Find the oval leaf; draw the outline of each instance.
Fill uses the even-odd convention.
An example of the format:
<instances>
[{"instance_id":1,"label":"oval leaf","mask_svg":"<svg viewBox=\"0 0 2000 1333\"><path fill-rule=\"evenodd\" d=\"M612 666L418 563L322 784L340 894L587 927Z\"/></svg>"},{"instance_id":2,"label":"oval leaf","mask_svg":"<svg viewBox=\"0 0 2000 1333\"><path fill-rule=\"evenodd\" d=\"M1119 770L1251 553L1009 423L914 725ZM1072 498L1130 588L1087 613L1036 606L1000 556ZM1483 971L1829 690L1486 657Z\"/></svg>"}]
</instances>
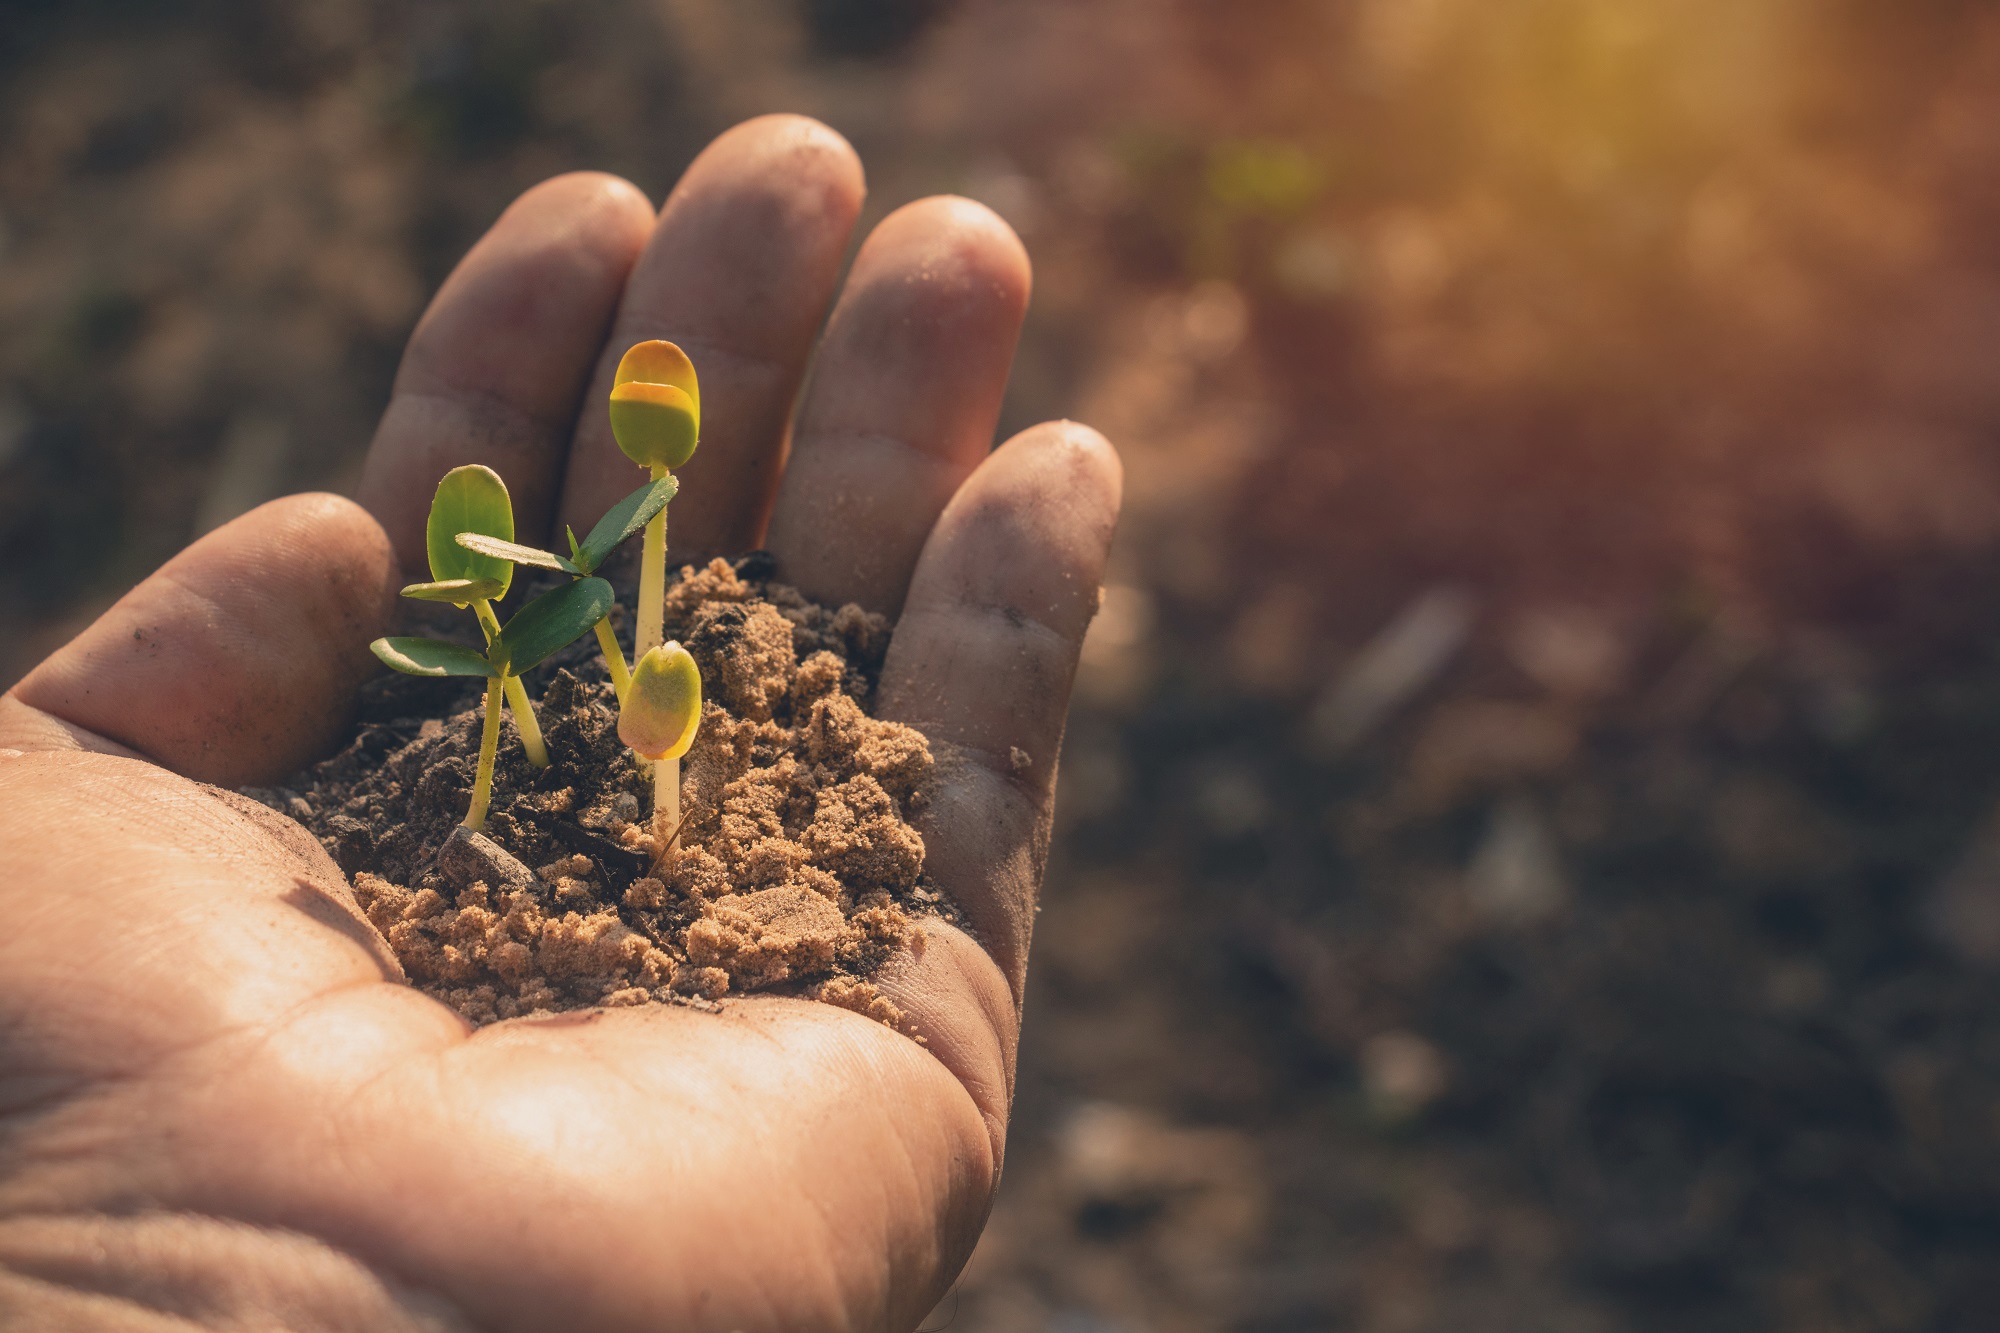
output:
<instances>
[{"instance_id":1,"label":"oval leaf","mask_svg":"<svg viewBox=\"0 0 2000 1333\"><path fill-rule=\"evenodd\" d=\"M452 604L463 607L474 601L495 599L504 593L505 585L494 579L452 579L443 581L408 585L402 589L401 595L413 599Z\"/></svg>"},{"instance_id":2,"label":"oval leaf","mask_svg":"<svg viewBox=\"0 0 2000 1333\"><path fill-rule=\"evenodd\" d=\"M492 650L496 660L512 674L520 675L583 635L609 612L615 598L610 584L599 578L584 578L536 598L523 607L504 626Z\"/></svg>"},{"instance_id":3,"label":"oval leaf","mask_svg":"<svg viewBox=\"0 0 2000 1333\"><path fill-rule=\"evenodd\" d=\"M679 389L689 397L698 418L700 397L698 378L690 359L677 344L662 339L636 343L622 356L614 377L614 387L631 382L668 385Z\"/></svg>"},{"instance_id":4,"label":"oval leaf","mask_svg":"<svg viewBox=\"0 0 2000 1333\"><path fill-rule=\"evenodd\" d=\"M579 575L587 572L566 559L553 553L473 532L460 532L455 539L459 545L476 553L506 560L516 565L526 565Z\"/></svg>"},{"instance_id":5,"label":"oval leaf","mask_svg":"<svg viewBox=\"0 0 2000 1333\"><path fill-rule=\"evenodd\" d=\"M473 649L458 644L417 637L387 637L374 640L369 647L385 665L405 674L430 677L462 676L467 677L494 677L497 673L484 656Z\"/></svg>"},{"instance_id":6,"label":"oval leaf","mask_svg":"<svg viewBox=\"0 0 2000 1333\"><path fill-rule=\"evenodd\" d=\"M639 531L674 498L678 490L678 481L669 474L650 482L625 497L601 518L582 543L579 562L587 573L598 569L617 546Z\"/></svg>"},{"instance_id":7,"label":"oval leaf","mask_svg":"<svg viewBox=\"0 0 2000 1333\"><path fill-rule=\"evenodd\" d=\"M511 562L469 550L455 541L460 532L473 532L511 542L515 533L510 499L504 482L492 469L479 465L467 465L448 471L437 487L427 524L427 552L434 581L491 579L498 582L503 594L512 579Z\"/></svg>"},{"instance_id":8,"label":"oval leaf","mask_svg":"<svg viewBox=\"0 0 2000 1333\"><path fill-rule=\"evenodd\" d=\"M655 468L677 468L685 465L697 447L699 432L698 413L692 398L675 386L634 381L618 384L611 392L609 406L610 423L620 450L637 465Z\"/></svg>"},{"instance_id":9,"label":"oval leaf","mask_svg":"<svg viewBox=\"0 0 2000 1333\"><path fill-rule=\"evenodd\" d=\"M650 649L636 665L618 716L619 739L643 758L654 761L685 756L695 737L702 714L701 674L691 655L676 641Z\"/></svg>"}]
</instances>

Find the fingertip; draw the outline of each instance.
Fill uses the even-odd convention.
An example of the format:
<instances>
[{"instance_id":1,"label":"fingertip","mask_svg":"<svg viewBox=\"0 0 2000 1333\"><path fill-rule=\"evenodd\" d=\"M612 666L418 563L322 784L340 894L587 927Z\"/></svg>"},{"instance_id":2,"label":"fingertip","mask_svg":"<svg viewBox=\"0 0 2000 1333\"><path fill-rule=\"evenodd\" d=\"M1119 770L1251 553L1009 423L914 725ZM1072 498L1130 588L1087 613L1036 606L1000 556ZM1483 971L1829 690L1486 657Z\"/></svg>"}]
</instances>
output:
<instances>
[{"instance_id":1,"label":"fingertip","mask_svg":"<svg viewBox=\"0 0 2000 1333\"><path fill-rule=\"evenodd\" d=\"M1011 466L1051 473L1067 487L1075 498L1115 517L1122 502L1123 460L1107 437L1087 424L1067 419L1043 422L1011 437L995 453Z\"/></svg>"},{"instance_id":2,"label":"fingertip","mask_svg":"<svg viewBox=\"0 0 2000 1333\"><path fill-rule=\"evenodd\" d=\"M641 189L624 177L603 171L579 170L553 176L522 192L502 216L520 211L539 213L545 211L570 219L576 225L588 228L603 228L610 235L628 235L634 238L634 254L650 231L655 207Z\"/></svg>"},{"instance_id":3,"label":"fingertip","mask_svg":"<svg viewBox=\"0 0 2000 1333\"><path fill-rule=\"evenodd\" d=\"M969 309L1006 322L1010 336L1025 312L1032 290L1032 264L1024 244L1008 223L987 206L961 196L939 195L916 200L895 210L879 223L856 259L856 278L864 278L877 268L894 266L898 279L918 285L929 297L928 308L940 314Z\"/></svg>"},{"instance_id":4,"label":"fingertip","mask_svg":"<svg viewBox=\"0 0 2000 1333\"><path fill-rule=\"evenodd\" d=\"M1098 590L1122 501L1122 462L1104 435L1078 422L1045 422L1011 437L985 461L948 507L933 538L939 557L929 574L959 588L959 596L1020 606L1068 639L1079 640L1097 608Z\"/></svg>"},{"instance_id":5,"label":"fingertip","mask_svg":"<svg viewBox=\"0 0 2000 1333\"><path fill-rule=\"evenodd\" d=\"M717 137L698 158L697 162L740 162L757 168L770 165L773 159L787 159L801 174L835 190L858 207L866 191L865 169L857 152L842 134L815 118L792 113L770 113L741 122Z\"/></svg>"},{"instance_id":6,"label":"fingertip","mask_svg":"<svg viewBox=\"0 0 2000 1333\"><path fill-rule=\"evenodd\" d=\"M302 572L316 570L319 578L299 578L297 589L329 619L353 627L356 635L392 620L401 576L396 552L387 532L369 511L351 499L325 491L286 496L266 503L217 530L219 541L209 546L198 543L187 553L202 561L240 562L239 552L262 547L274 552L277 565ZM364 637L355 653L366 650Z\"/></svg>"},{"instance_id":7,"label":"fingertip","mask_svg":"<svg viewBox=\"0 0 2000 1333\"><path fill-rule=\"evenodd\" d=\"M748 188L781 199L788 214L821 216L835 222L844 232L858 215L866 194L865 172L858 154L843 136L817 119L780 112L741 122L717 137L693 161L661 212L698 200L715 190L735 197Z\"/></svg>"},{"instance_id":8,"label":"fingertip","mask_svg":"<svg viewBox=\"0 0 2000 1333\"><path fill-rule=\"evenodd\" d=\"M487 369L494 352L493 333L515 333L537 321L573 322L570 307L582 303L576 314L599 326L609 313L609 305L652 232L654 209L641 190L623 178L603 172L578 171L546 179L518 196L448 277L415 330L400 378L431 373L453 386ZM546 354L536 341L535 354Z\"/></svg>"}]
</instances>

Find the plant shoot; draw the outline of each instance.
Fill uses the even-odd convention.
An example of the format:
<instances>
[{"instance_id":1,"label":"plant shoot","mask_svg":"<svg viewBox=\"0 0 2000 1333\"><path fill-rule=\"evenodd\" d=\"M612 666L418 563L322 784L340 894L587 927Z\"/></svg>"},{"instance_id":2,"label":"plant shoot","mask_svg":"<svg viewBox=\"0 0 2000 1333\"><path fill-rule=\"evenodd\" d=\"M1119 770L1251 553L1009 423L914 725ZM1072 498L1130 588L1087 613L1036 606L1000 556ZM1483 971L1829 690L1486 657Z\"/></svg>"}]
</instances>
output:
<instances>
[{"instance_id":1,"label":"plant shoot","mask_svg":"<svg viewBox=\"0 0 2000 1333\"><path fill-rule=\"evenodd\" d=\"M581 579L531 600L491 636L485 655L459 644L418 637L387 637L374 640L370 648L384 664L406 674L430 677L484 677L487 681L484 724L471 804L463 823L475 832L484 825L490 800L505 682L526 672L582 635L608 612L615 595L609 583L595 577Z\"/></svg>"},{"instance_id":2,"label":"plant shoot","mask_svg":"<svg viewBox=\"0 0 2000 1333\"><path fill-rule=\"evenodd\" d=\"M417 599L473 608L487 643L484 655L464 645L418 637L388 637L370 644L376 656L393 669L412 675L481 677L487 680L484 726L472 800L464 824L475 830L484 825L490 801L502 699L514 711L526 756L534 768L548 765L547 751L520 675L579 637L607 615L614 597L608 582L588 576L529 601L502 627L490 604L511 585L512 561L460 545L458 536L469 531L509 545L513 535L511 503L503 481L489 468L472 465L451 470L438 486L427 525L427 550L433 581L407 586L402 594Z\"/></svg>"},{"instance_id":3,"label":"plant shoot","mask_svg":"<svg viewBox=\"0 0 2000 1333\"><path fill-rule=\"evenodd\" d=\"M621 702L618 725L619 739L641 757L654 762L654 829L667 851L677 835L679 823L680 758L687 753L696 736L702 712L701 677L693 657L676 641L651 648L635 665L629 692Z\"/></svg>"},{"instance_id":4,"label":"plant shoot","mask_svg":"<svg viewBox=\"0 0 2000 1333\"><path fill-rule=\"evenodd\" d=\"M511 563L464 548L455 541L458 533L472 531L510 542L515 532L510 498L503 480L494 471L481 465L466 465L449 471L439 483L427 521L426 546L433 581L404 587L402 595L420 600L447 602L474 610L490 647L500 628L490 602L504 595L512 580ZM501 681L504 694L515 716L524 751L533 767L542 768L549 761L534 711L518 679L510 676Z\"/></svg>"},{"instance_id":5,"label":"plant shoot","mask_svg":"<svg viewBox=\"0 0 2000 1333\"><path fill-rule=\"evenodd\" d=\"M634 463L649 470L653 480L660 481L691 458L699 439L699 388L694 368L685 353L674 343L656 340L635 344L620 360L610 398L610 421L618 446ZM663 633L667 515L664 506L645 527L635 640L635 660L662 643Z\"/></svg>"}]
</instances>

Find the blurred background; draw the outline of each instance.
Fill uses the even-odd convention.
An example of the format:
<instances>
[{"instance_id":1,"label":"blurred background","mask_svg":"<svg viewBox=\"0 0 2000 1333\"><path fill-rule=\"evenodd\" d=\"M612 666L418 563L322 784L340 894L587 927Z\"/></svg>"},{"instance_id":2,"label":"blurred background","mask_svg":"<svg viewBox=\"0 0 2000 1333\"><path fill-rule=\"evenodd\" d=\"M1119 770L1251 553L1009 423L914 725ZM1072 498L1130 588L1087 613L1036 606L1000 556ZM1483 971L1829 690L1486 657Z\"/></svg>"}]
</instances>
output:
<instances>
[{"instance_id":1,"label":"blurred background","mask_svg":"<svg viewBox=\"0 0 2000 1333\"><path fill-rule=\"evenodd\" d=\"M435 284L519 189L574 166L623 172L658 200L710 135L764 110L817 114L854 140L871 174L870 217L937 190L981 198L1023 233L1039 272L1002 433L1060 414L1104 428L1126 456L1129 506L1071 726L1007 1175L986 1240L928 1330L1185 1331L1989 1330L2000 1325L2000 5L1973 0L484 0L6 0L0 18L0 675L6 683L193 536L280 492L352 485L403 340Z\"/></svg>"}]
</instances>

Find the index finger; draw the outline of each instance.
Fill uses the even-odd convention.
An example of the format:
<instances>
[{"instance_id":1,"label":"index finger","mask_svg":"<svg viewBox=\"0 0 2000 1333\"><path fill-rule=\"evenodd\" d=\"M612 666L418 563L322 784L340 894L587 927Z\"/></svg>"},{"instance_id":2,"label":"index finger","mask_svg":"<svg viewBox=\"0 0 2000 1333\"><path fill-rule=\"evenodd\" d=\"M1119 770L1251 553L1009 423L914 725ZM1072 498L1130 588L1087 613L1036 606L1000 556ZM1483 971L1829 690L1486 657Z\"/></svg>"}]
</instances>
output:
<instances>
[{"instance_id":1,"label":"index finger","mask_svg":"<svg viewBox=\"0 0 2000 1333\"><path fill-rule=\"evenodd\" d=\"M482 463L500 472L509 487L522 540L539 545L549 532L563 460L580 397L616 308L618 296L651 226L652 208L635 186L602 173L575 173L547 181L523 194L454 269L414 331L366 462L358 498L388 531L403 569L416 576L426 569L425 522L434 488L444 473L461 464Z\"/></svg>"}]
</instances>

